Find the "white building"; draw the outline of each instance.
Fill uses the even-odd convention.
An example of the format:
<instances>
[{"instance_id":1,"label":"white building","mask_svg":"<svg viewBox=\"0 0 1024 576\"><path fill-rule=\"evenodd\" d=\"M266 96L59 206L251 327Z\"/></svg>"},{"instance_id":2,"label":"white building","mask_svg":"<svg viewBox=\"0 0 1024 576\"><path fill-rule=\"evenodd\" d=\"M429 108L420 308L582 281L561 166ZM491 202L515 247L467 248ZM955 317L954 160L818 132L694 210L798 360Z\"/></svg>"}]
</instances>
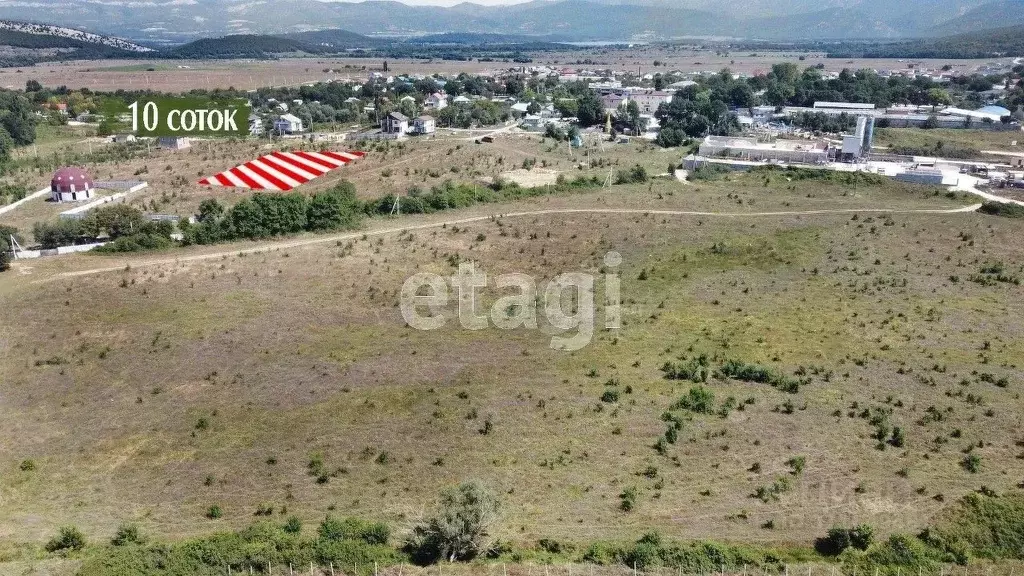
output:
<instances>
[{"instance_id":1,"label":"white building","mask_svg":"<svg viewBox=\"0 0 1024 576\"><path fill-rule=\"evenodd\" d=\"M249 134L255 136L259 136L263 134L265 130L264 131L263 121L258 117L254 116L250 116L248 128Z\"/></svg>"},{"instance_id":2,"label":"white building","mask_svg":"<svg viewBox=\"0 0 1024 576\"><path fill-rule=\"evenodd\" d=\"M187 149L191 147L190 139L186 137L158 137L158 146L165 149L180 150Z\"/></svg>"},{"instance_id":3,"label":"white building","mask_svg":"<svg viewBox=\"0 0 1024 576\"><path fill-rule=\"evenodd\" d=\"M538 115L528 115L523 118L521 125L523 129L534 131L543 130L548 122L548 120Z\"/></svg>"},{"instance_id":4,"label":"white building","mask_svg":"<svg viewBox=\"0 0 1024 576\"><path fill-rule=\"evenodd\" d=\"M858 116L855 133L852 135L844 135L841 153L846 157L850 159L858 159L870 151L873 139L874 125L874 117L863 116Z\"/></svg>"},{"instance_id":5,"label":"white building","mask_svg":"<svg viewBox=\"0 0 1024 576\"><path fill-rule=\"evenodd\" d=\"M280 134L291 134L303 132L303 124L301 119L291 114L284 114L277 119L274 123L274 131Z\"/></svg>"},{"instance_id":6,"label":"white building","mask_svg":"<svg viewBox=\"0 0 1024 576\"><path fill-rule=\"evenodd\" d=\"M436 132L436 122L434 118L430 116L425 115L417 118L413 121L413 133L420 135L432 134Z\"/></svg>"},{"instance_id":7,"label":"white building","mask_svg":"<svg viewBox=\"0 0 1024 576\"><path fill-rule=\"evenodd\" d=\"M817 109L840 110L848 112L860 112L874 110L875 108L875 104L865 103L835 102L822 101L817 101L813 104L813 108Z\"/></svg>"},{"instance_id":8,"label":"white building","mask_svg":"<svg viewBox=\"0 0 1024 576\"><path fill-rule=\"evenodd\" d=\"M440 111L448 106L447 97L443 94L439 92L429 95L424 101L424 108L430 110Z\"/></svg>"},{"instance_id":9,"label":"white building","mask_svg":"<svg viewBox=\"0 0 1024 576\"><path fill-rule=\"evenodd\" d=\"M641 113L652 114L657 111L658 107L662 104L666 104L671 102L673 98L672 92L651 90L643 90L641 91L633 91L629 93L628 99L637 103Z\"/></svg>"},{"instance_id":10,"label":"white building","mask_svg":"<svg viewBox=\"0 0 1024 576\"><path fill-rule=\"evenodd\" d=\"M780 139L770 143L763 143L754 138L707 136L700 145L699 150L700 156L711 157L724 157L750 161L771 161L794 162L809 164L816 164L825 163L828 159L828 145L818 141L792 140L784 140Z\"/></svg>"},{"instance_id":11,"label":"white building","mask_svg":"<svg viewBox=\"0 0 1024 576\"><path fill-rule=\"evenodd\" d=\"M381 131L390 134L397 134L401 135L409 132L409 120L407 116L398 112L390 112L385 118L381 120Z\"/></svg>"}]
</instances>

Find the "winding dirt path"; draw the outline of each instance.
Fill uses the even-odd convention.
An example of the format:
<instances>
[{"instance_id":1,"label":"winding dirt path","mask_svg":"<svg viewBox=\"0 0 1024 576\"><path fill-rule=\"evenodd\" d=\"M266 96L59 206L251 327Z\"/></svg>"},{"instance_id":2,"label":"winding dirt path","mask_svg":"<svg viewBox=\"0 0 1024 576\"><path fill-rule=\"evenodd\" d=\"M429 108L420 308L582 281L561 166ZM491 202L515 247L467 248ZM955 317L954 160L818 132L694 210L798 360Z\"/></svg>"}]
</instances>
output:
<instances>
[{"instance_id":1,"label":"winding dirt path","mask_svg":"<svg viewBox=\"0 0 1024 576\"><path fill-rule=\"evenodd\" d=\"M709 212L697 211L599 208L553 209L499 213L452 219L428 223L389 227L372 230L323 235L290 240L273 240L246 248L183 256L136 260L125 259L125 264L66 272L34 281L40 283L58 279L83 276L124 270L127 264L135 268L219 259L242 254L253 254L269 250L286 249L397 233L473 223L499 218L503 219L565 214L653 215L662 216L692 216L722 218L734 218L829 215L837 214L868 213L911 214L915 213L952 214L973 212L980 208L981 203L958 208L942 209L912 209L856 208L833 210L784 211L760 212Z\"/></svg>"}]
</instances>

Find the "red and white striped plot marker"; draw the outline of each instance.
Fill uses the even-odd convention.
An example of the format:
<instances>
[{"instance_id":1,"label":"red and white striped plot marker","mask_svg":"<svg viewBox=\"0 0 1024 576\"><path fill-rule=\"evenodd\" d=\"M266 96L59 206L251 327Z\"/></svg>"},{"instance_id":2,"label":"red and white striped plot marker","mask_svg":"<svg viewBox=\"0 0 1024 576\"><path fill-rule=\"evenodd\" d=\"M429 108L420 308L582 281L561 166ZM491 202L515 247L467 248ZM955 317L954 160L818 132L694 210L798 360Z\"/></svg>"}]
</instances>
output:
<instances>
[{"instance_id":1,"label":"red and white striped plot marker","mask_svg":"<svg viewBox=\"0 0 1024 576\"><path fill-rule=\"evenodd\" d=\"M200 185L235 187L259 190L280 191L287 191L365 156L364 152L353 151L343 152L324 151L318 152L306 152L302 151L286 152L277 151L212 176L198 180Z\"/></svg>"}]
</instances>

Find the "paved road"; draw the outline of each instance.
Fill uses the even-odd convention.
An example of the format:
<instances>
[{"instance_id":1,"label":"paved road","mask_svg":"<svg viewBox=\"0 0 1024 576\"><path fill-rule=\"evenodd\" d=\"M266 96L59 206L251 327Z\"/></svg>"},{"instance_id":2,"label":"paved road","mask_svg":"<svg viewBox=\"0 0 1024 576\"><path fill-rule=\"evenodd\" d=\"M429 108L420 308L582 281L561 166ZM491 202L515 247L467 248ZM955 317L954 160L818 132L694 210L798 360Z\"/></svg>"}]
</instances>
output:
<instances>
[{"instance_id":1,"label":"paved road","mask_svg":"<svg viewBox=\"0 0 1024 576\"><path fill-rule=\"evenodd\" d=\"M952 188L955 190L967 192L978 196L984 199L995 202L1014 204L1024 206L1024 201L1017 200L1003 197L982 191L976 187L978 179L972 176L966 175L960 175L957 184Z\"/></svg>"},{"instance_id":2,"label":"paved road","mask_svg":"<svg viewBox=\"0 0 1024 576\"><path fill-rule=\"evenodd\" d=\"M358 239L363 237L379 236L403 232L467 224L495 219L521 218L548 215L593 214L628 215L688 216L731 218L831 215L835 214L868 213L912 214L916 213L951 214L975 212L982 204L976 204L959 208L941 209L915 209L859 208L828 210L755 212L716 212L665 210L580 208L576 209L554 209L501 213L461 218L414 225L397 226L365 231L352 232L289 240L269 241L250 248L230 250L170 258L146 259L133 260L127 257L123 264L61 273L52 277L35 281L45 282L57 279L90 275L108 272L123 271L127 265L136 268L220 259L238 255Z\"/></svg>"},{"instance_id":3,"label":"paved road","mask_svg":"<svg viewBox=\"0 0 1024 576\"><path fill-rule=\"evenodd\" d=\"M1013 157L1024 157L1024 152L1015 152L999 151L983 150L982 153L985 154Z\"/></svg>"}]
</instances>

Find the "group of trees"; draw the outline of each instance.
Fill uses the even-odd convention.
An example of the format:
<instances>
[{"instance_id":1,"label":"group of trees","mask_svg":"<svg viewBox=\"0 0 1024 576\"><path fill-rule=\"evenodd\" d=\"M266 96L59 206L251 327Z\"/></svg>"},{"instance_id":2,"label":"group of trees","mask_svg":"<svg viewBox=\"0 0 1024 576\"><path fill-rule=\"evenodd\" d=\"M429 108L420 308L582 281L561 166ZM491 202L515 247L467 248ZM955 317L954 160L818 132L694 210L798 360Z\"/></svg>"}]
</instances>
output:
<instances>
[{"instance_id":1,"label":"group of trees","mask_svg":"<svg viewBox=\"0 0 1024 576\"><path fill-rule=\"evenodd\" d=\"M300 193L276 194L257 193L227 209L214 199L205 200L200 205L196 224L191 224L186 221L179 223L184 244L207 244L238 239L257 239L308 231L323 231L355 228L363 217L362 205L356 198L354 185L346 181L331 189L316 193L308 198Z\"/></svg>"},{"instance_id":2,"label":"group of trees","mask_svg":"<svg viewBox=\"0 0 1024 576\"><path fill-rule=\"evenodd\" d=\"M842 70L836 78L825 78L819 67L809 67L802 70L794 63L774 64L767 75L753 77L747 80L748 87L755 93L763 91L759 99L761 103L779 106L811 106L817 101L861 102L872 103L879 107L886 107L895 104L934 105L951 103L951 95L944 87L923 76L915 77L896 75L884 77L871 70ZM993 84L1001 81L1003 77L986 77L975 75L955 77L953 81L954 87L965 91L982 91L990 89ZM737 101L736 106L745 106Z\"/></svg>"},{"instance_id":3,"label":"group of trees","mask_svg":"<svg viewBox=\"0 0 1024 576\"><path fill-rule=\"evenodd\" d=\"M366 568L378 564L383 567L411 560L425 564L443 561L469 560L490 552L490 530L498 515L499 503L495 493L479 482L470 481L445 489L441 494L435 510L413 529L411 537L403 543L393 544L391 527L384 523L327 515L314 531L303 530L303 522L294 515L282 523L263 521L237 532L222 533L173 544L153 543L133 524L122 525L107 544L96 546L96 550L85 558L80 573L94 576L144 572L148 574L204 574L221 573L227 564L238 573L254 567L262 572L266 567L283 565L306 566L313 564L349 569ZM66 555L74 554L90 546L86 535L75 526L65 526L45 545L48 552Z\"/></svg>"},{"instance_id":4,"label":"group of trees","mask_svg":"<svg viewBox=\"0 0 1024 576\"><path fill-rule=\"evenodd\" d=\"M844 112L837 116L820 112L801 112L791 116L790 119L793 125L815 132L841 133L856 127L857 118Z\"/></svg>"},{"instance_id":5,"label":"group of trees","mask_svg":"<svg viewBox=\"0 0 1024 576\"><path fill-rule=\"evenodd\" d=\"M7 90L0 90L0 168L11 160L11 155L15 146L24 146L35 142L36 129L33 106L25 96L18 92Z\"/></svg>"},{"instance_id":6,"label":"group of trees","mask_svg":"<svg viewBox=\"0 0 1024 576\"><path fill-rule=\"evenodd\" d=\"M509 108L505 105L487 100L476 100L469 104L451 105L445 108L436 114L436 119L439 125L460 128L469 128L475 124L485 126L507 121L511 116Z\"/></svg>"},{"instance_id":7,"label":"group of trees","mask_svg":"<svg viewBox=\"0 0 1024 576\"><path fill-rule=\"evenodd\" d=\"M740 128L737 116L728 110L732 100L728 93L695 85L686 87L678 92L670 103L661 105L655 115L661 123L661 130L657 139L658 144L665 147L679 146L689 137L702 137L708 135L729 135L738 133Z\"/></svg>"},{"instance_id":8,"label":"group of trees","mask_svg":"<svg viewBox=\"0 0 1024 576\"><path fill-rule=\"evenodd\" d=\"M260 239L299 233L355 229L367 215L389 215L396 202L394 195L361 202L356 196L354 184L344 181L338 185L308 197L299 193L283 194L256 193L229 208L212 198L200 203L195 223L184 219L178 223L183 245L206 244L243 239ZM51 222L37 222L32 232L36 240L46 249L108 239L108 243L96 250L103 252L125 252L172 247L173 225L167 221L150 221L136 208L123 204L112 204L92 211L83 219L61 219ZM557 191L575 190L601 186L600 178L579 176L572 180L562 177L551 187L530 189L499 181L487 187L447 182L427 190L413 188L399 201L402 214L428 213L471 206L475 204L510 200ZM642 167L637 166L620 174L617 183L645 182L649 177Z\"/></svg>"},{"instance_id":9,"label":"group of trees","mask_svg":"<svg viewBox=\"0 0 1024 576\"><path fill-rule=\"evenodd\" d=\"M12 203L21 200L26 197L28 193L25 185L23 184L0 183L0 206Z\"/></svg>"},{"instance_id":10,"label":"group of trees","mask_svg":"<svg viewBox=\"0 0 1024 576\"><path fill-rule=\"evenodd\" d=\"M164 221L154 222L147 219L140 210L126 204L113 204L90 211L83 219L62 218L52 222L37 222L33 229L33 237L45 250L59 247L95 241L103 237L113 242L102 248L106 251L131 251L167 247L171 245L172 223Z\"/></svg>"}]
</instances>

